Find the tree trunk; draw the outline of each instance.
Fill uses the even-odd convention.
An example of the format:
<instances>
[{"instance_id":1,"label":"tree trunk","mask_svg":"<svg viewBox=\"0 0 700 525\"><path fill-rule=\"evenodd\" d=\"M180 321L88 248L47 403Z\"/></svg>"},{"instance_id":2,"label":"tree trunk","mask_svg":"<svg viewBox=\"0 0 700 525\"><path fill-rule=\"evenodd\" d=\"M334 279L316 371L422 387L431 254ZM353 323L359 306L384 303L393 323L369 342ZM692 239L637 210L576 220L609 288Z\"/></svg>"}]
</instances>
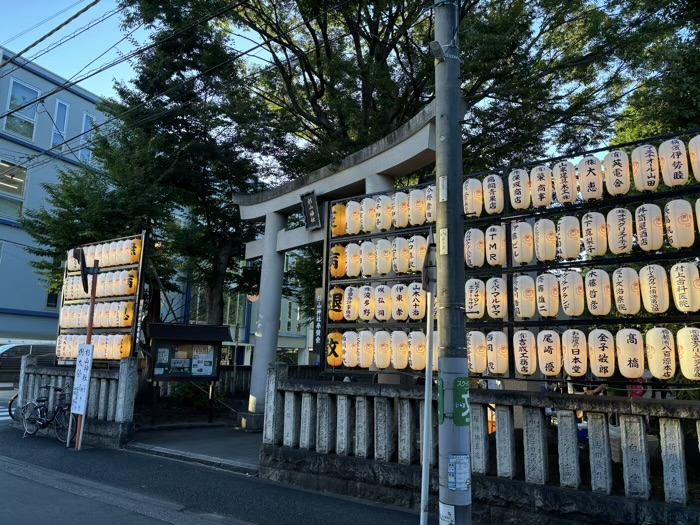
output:
<instances>
[{"instance_id":1,"label":"tree trunk","mask_svg":"<svg viewBox=\"0 0 700 525\"><path fill-rule=\"evenodd\" d=\"M231 259L233 251L233 243L226 243L220 250L217 256L215 265L212 267L213 273L212 278L209 282L207 288L207 324L214 325L220 325L224 324L224 291L226 275Z\"/></svg>"}]
</instances>

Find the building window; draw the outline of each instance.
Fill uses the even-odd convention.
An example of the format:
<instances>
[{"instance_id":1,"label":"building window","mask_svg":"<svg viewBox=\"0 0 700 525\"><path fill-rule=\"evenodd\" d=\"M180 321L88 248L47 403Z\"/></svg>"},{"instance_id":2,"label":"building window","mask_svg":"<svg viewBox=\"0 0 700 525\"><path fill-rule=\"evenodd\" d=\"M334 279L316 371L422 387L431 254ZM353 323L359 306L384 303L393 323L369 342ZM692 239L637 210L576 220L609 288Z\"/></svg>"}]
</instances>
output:
<instances>
[{"instance_id":1,"label":"building window","mask_svg":"<svg viewBox=\"0 0 700 525\"><path fill-rule=\"evenodd\" d=\"M27 173L26 169L11 164L0 160L0 217L16 220L21 216Z\"/></svg>"},{"instance_id":2,"label":"building window","mask_svg":"<svg viewBox=\"0 0 700 525\"><path fill-rule=\"evenodd\" d=\"M56 292L49 292L47 296L47 298L46 307L51 308L56 308L58 304L58 293Z\"/></svg>"},{"instance_id":3,"label":"building window","mask_svg":"<svg viewBox=\"0 0 700 525\"><path fill-rule=\"evenodd\" d=\"M287 332L291 332L292 330L292 313L293 305L291 301L288 303L287 322Z\"/></svg>"},{"instance_id":4,"label":"building window","mask_svg":"<svg viewBox=\"0 0 700 525\"><path fill-rule=\"evenodd\" d=\"M69 105L61 100L57 100L54 115L54 129L52 135L51 147L54 148L65 142L66 138L67 118L68 120ZM61 147L61 151L65 150L65 144Z\"/></svg>"},{"instance_id":5,"label":"building window","mask_svg":"<svg viewBox=\"0 0 700 525\"><path fill-rule=\"evenodd\" d=\"M80 157L81 161L88 162L92 161L92 146L91 142L94 135L94 127L95 117L88 113L84 113L83 116Z\"/></svg>"},{"instance_id":6,"label":"building window","mask_svg":"<svg viewBox=\"0 0 700 525\"><path fill-rule=\"evenodd\" d=\"M36 122L36 103L18 111L6 117L4 128L7 131L33 141ZM32 101L36 101L40 95L40 91L26 84L20 82L11 78L7 107L8 112L14 110Z\"/></svg>"}]
</instances>

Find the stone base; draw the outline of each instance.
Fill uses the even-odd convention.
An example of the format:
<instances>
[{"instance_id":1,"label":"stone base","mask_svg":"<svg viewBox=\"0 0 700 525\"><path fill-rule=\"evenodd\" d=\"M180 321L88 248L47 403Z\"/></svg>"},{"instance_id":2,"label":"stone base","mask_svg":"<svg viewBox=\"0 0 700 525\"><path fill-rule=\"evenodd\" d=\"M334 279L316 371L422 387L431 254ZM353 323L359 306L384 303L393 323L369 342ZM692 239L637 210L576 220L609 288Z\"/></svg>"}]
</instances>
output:
<instances>
[{"instance_id":1,"label":"stone base","mask_svg":"<svg viewBox=\"0 0 700 525\"><path fill-rule=\"evenodd\" d=\"M257 432L263 430L264 422L264 413L238 412L237 417L237 426L244 430Z\"/></svg>"}]
</instances>

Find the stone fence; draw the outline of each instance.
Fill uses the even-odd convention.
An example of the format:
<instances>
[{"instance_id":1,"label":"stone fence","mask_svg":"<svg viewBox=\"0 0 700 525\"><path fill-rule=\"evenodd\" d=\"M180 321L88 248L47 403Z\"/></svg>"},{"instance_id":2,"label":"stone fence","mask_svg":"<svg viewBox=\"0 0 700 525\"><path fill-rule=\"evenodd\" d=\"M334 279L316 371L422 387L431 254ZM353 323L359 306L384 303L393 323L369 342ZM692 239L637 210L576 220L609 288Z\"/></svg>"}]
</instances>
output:
<instances>
[{"instance_id":1,"label":"stone fence","mask_svg":"<svg viewBox=\"0 0 700 525\"><path fill-rule=\"evenodd\" d=\"M83 437L84 443L112 447L120 447L133 438L133 411L137 380L137 359L125 359L120 362L119 369L109 370L92 369L85 425ZM41 386L49 385L60 388L73 383L75 372L74 367L36 367L36 357L24 356L20 376L18 406L42 396L48 396L49 411L53 410L56 400L55 389L40 390ZM45 432L53 431L49 428Z\"/></svg>"},{"instance_id":2,"label":"stone fence","mask_svg":"<svg viewBox=\"0 0 700 525\"><path fill-rule=\"evenodd\" d=\"M689 492L688 478L697 482L697 463L689 476L685 454L694 454L691 463L697 462L697 433L700 429L700 403L680 401L474 389L471 393L471 419L473 488L475 522L490 523L541 524L545 515L550 523L673 524L700 523L700 511L697 485ZM272 365L268 376L266 412L261 457L261 474L268 479L399 505L418 507L420 498L420 446L424 431L422 423L423 387L380 384L289 380L285 365ZM433 410L431 465L431 493L437 495L437 408ZM647 433L647 421L658 422L658 436ZM587 424L578 425L582 414ZM437 497L430 497L435 507Z\"/></svg>"},{"instance_id":3,"label":"stone fence","mask_svg":"<svg viewBox=\"0 0 700 525\"><path fill-rule=\"evenodd\" d=\"M219 381L217 383L217 391L234 397L243 395L247 396L250 392L252 366L221 366L220 369ZM319 366L294 366L290 365L288 368L288 375L290 379L312 380L319 379L321 370Z\"/></svg>"}]
</instances>

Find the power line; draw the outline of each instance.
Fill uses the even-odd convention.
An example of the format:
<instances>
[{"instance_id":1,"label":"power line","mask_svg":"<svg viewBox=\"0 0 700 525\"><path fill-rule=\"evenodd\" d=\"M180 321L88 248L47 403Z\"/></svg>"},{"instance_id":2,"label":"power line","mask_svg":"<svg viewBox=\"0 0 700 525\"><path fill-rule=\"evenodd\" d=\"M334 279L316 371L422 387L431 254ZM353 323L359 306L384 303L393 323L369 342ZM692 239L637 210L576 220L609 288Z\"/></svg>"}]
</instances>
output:
<instances>
[{"instance_id":1,"label":"power line","mask_svg":"<svg viewBox=\"0 0 700 525\"><path fill-rule=\"evenodd\" d=\"M94 6L98 4L101 0L93 0L93 2L83 8L40 38L16 54L6 62L0 64L1 67L13 60L20 58L23 54L71 23Z\"/></svg>"},{"instance_id":2,"label":"power line","mask_svg":"<svg viewBox=\"0 0 700 525\"><path fill-rule=\"evenodd\" d=\"M78 1L68 6L53 14L39 22L24 30L18 33L6 40L0 43L3 46L9 43L39 27L45 23L53 19L74 7L79 4L86 0L78 0Z\"/></svg>"}]
</instances>

